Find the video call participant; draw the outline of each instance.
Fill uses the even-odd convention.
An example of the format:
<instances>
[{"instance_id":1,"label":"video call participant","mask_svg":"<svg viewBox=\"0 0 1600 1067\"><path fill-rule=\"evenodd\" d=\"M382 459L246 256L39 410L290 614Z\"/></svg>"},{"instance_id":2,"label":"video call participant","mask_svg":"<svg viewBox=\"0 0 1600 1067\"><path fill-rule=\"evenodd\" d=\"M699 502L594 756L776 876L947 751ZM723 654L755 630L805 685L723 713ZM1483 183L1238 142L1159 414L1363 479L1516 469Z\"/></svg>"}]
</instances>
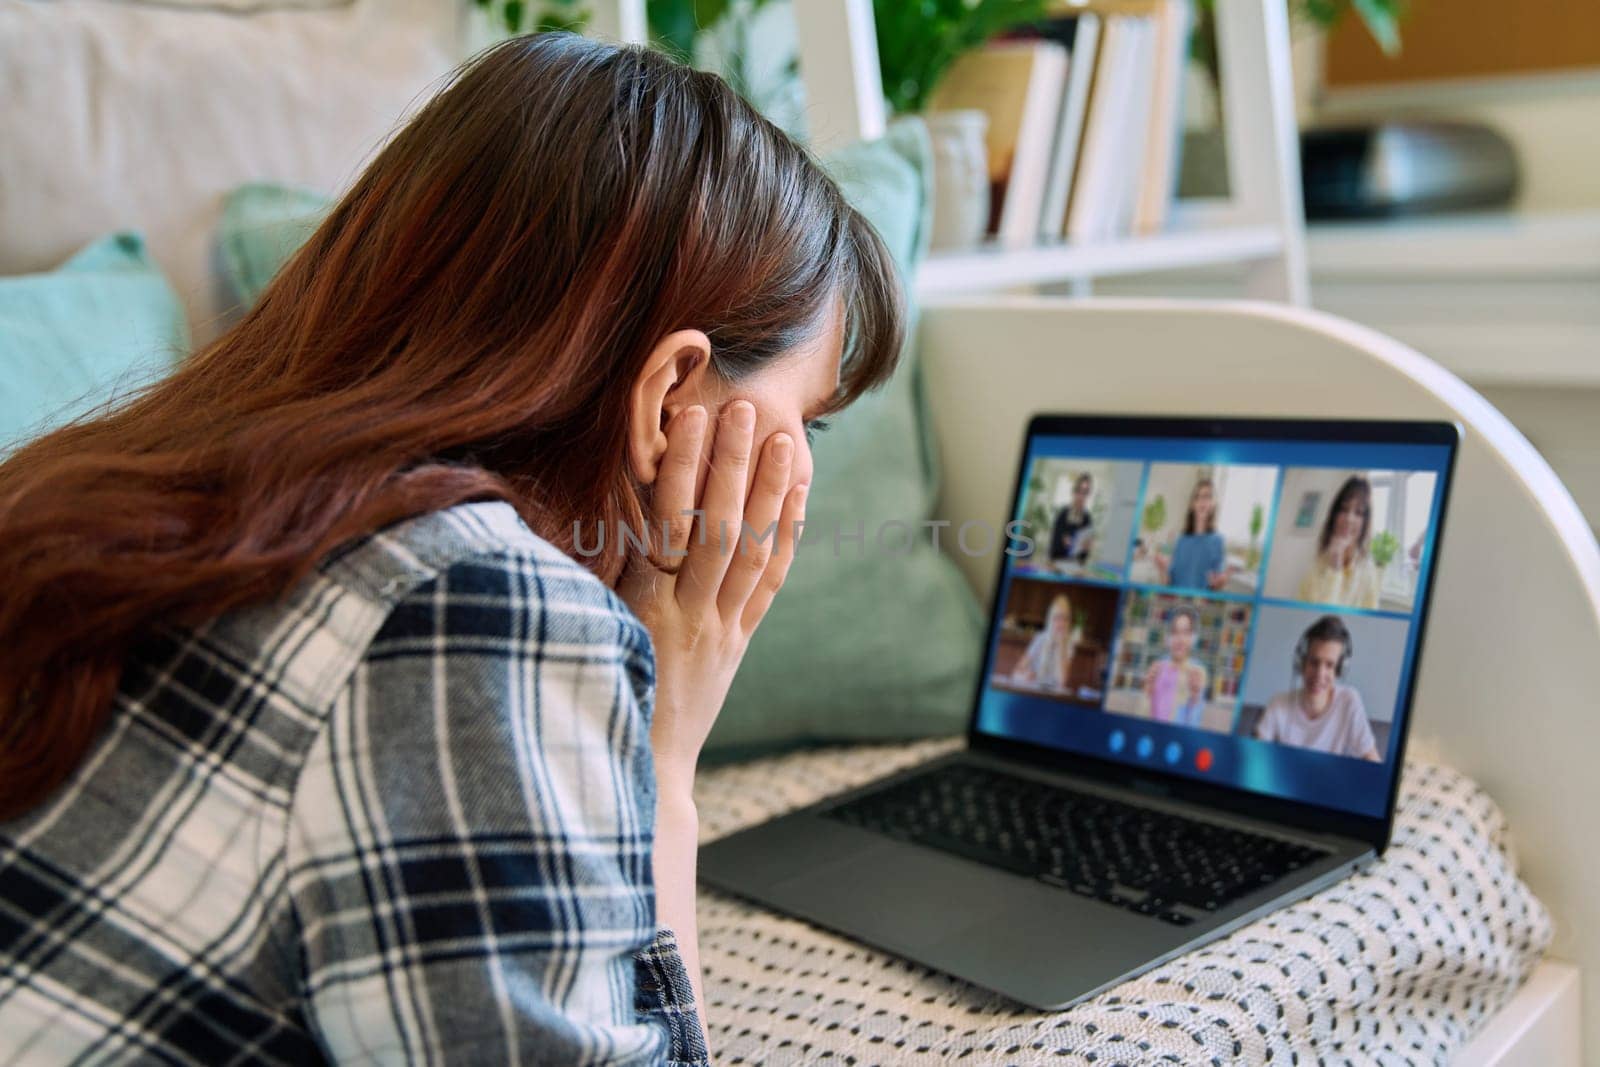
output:
<instances>
[{"instance_id":1,"label":"video call participant","mask_svg":"<svg viewBox=\"0 0 1600 1067\"><path fill-rule=\"evenodd\" d=\"M1047 611L1045 625L1031 640L1023 656L1012 670L1010 678L1012 684L1065 689L1076 642L1071 631L1071 608L1069 598L1064 594L1059 594L1052 601Z\"/></svg>"},{"instance_id":2,"label":"video call participant","mask_svg":"<svg viewBox=\"0 0 1600 1067\"><path fill-rule=\"evenodd\" d=\"M1191 493L1183 534L1178 537L1170 557L1158 552L1154 557L1163 584L1189 588L1221 589L1227 580L1224 539L1216 529L1216 500L1213 482L1208 478L1200 478Z\"/></svg>"},{"instance_id":3,"label":"video call participant","mask_svg":"<svg viewBox=\"0 0 1600 1067\"><path fill-rule=\"evenodd\" d=\"M1199 614L1194 608L1185 605L1174 608L1168 617L1166 640L1168 655L1149 666L1143 686L1151 719L1185 726L1199 726L1203 714L1207 684L1207 673L1204 667L1190 659L1199 625Z\"/></svg>"},{"instance_id":4,"label":"video call participant","mask_svg":"<svg viewBox=\"0 0 1600 1067\"><path fill-rule=\"evenodd\" d=\"M1094 486L1093 476L1085 472L1078 475L1074 482L1071 503L1057 512L1052 531L1048 554L1051 562L1065 561L1080 562L1088 559L1093 543L1093 520L1089 508Z\"/></svg>"},{"instance_id":5,"label":"video call participant","mask_svg":"<svg viewBox=\"0 0 1600 1067\"><path fill-rule=\"evenodd\" d=\"M1295 649L1294 668L1300 686L1272 697L1255 728L1255 738L1342 756L1378 761L1381 757L1360 695L1356 689L1339 681L1353 652L1352 638L1344 622L1333 616L1322 616L1304 632Z\"/></svg>"},{"instance_id":6,"label":"video call participant","mask_svg":"<svg viewBox=\"0 0 1600 1067\"><path fill-rule=\"evenodd\" d=\"M1371 485L1364 477L1353 475L1345 481L1334 498L1319 538L1317 555L1299 587L1299 599L1310 602L1376 610L1379 602L1379 573L1369 553L1369 540L1371 529Z\"/></svg>"}]
</instances>

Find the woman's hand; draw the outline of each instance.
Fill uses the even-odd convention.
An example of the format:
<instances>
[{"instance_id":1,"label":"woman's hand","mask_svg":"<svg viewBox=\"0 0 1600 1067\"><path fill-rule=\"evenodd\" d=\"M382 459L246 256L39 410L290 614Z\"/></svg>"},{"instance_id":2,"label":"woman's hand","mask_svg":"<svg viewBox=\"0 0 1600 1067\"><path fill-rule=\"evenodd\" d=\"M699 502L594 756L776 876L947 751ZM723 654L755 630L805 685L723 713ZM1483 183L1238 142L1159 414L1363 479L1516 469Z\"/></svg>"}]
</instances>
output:
<instances>
[{"instance_id":1,"label":"woman's hand","mask_svg":"<svg viewBox=\"0 0 1600 1067\"><path fill-rule=\"evenodd\" d=\"M1335 533L1330 539L1325 555L1330 569L1341 570L1346 569L1353 561L1355 554L1355 538Z\"/></svg>"},{"instance_id":2,"label":"woman's hand","mask_svg":"<svg viewBox=\"0 0 1600 1067\"><path fill-rule=\"evenodd\" d=\"M616 590L651 632L656 662L656 696L651 735L658 780L672 787L688 788L702 747L753 633L785 579L794 555L796 524L802 520L808 485L789 487L795 444L788 434L774 434L757 450L753 438L756 413L752 404L741 400L724 407L715 435L709 473L699 501L694 497L709 423L704 407L683 409L667 426L668 443L652 490L650 526L651 559L635 559ZM748 474L753 463L757 466L752 484Z\"/></svg>"}]
</instances>

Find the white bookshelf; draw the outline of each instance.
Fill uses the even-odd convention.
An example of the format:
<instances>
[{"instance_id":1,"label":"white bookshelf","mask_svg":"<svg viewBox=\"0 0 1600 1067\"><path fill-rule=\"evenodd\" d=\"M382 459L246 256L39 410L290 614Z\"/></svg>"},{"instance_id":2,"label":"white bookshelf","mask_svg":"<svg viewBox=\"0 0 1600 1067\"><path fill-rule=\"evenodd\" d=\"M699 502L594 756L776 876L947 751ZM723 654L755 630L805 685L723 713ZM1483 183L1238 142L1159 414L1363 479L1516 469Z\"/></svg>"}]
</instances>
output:
<instances>
[{"instance_id":1,"label":"white bookshelf","mask_svg":"<svg viewBox=\"0 0 1600 1067\"><path fill-rule=\"evenodd\" d=\"M936 297L1111 276L1206 265L1222 262L1273 261L1281 256L1285 237L1277 228L1262 226L1220 226L1094 243L1074 244L1062 241L1009 250L990 244L972 251L934 254L924 266L918 281L918 297Z\"/></svg>"},{"instance_id":2,"label":"white bookshelf","mask_svg":"<svg viewBox=\"0 0 1600 1067\"><path fill-rule=\"evenodd\" d=\"M987 245L971 251L934 254L924 266L918 281L918 297L929 298L1070 284L1075 295L1089 295L1095 278L1224 263L1243 264L1245 295L1306 306L1309 299L1287 8L1284 0L1215 0L1215 18L1222 85L1221 102L1231 197L1225 202L1180 205L1169 233L1092 244L1046 243L1020 249ZM871 0L793 0L812 146L820 153L853 141L882 136L886 121ZM643 39L644 0L604 0L597 28L628 41Z\"/></svg>"}]
</instances>

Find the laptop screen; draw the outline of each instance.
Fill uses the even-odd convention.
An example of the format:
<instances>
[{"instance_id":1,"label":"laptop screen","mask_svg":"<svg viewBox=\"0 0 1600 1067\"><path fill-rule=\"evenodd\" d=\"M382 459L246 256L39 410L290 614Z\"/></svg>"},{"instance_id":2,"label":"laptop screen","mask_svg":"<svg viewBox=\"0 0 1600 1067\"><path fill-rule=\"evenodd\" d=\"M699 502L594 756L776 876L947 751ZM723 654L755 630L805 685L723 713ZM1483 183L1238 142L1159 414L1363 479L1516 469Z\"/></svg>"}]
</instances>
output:
<instances>
[{"instance_id":1,"label":"laptop screen","mask_svg":"<svg viewBox=\"0 0 1600 1067\"><path fill-rule=\"evenodd\" d=\"M1118 433L1051 433L1077 419L1035 420L1011 519L974 731L1357 815L1384 817L1390 803L1454 447L1452 426L1409 424L1364 424L1364 433L1337 423L1316 424L1322 440L1282 424L1221 423L1203 436L1125 436Z\"/></svg>"}]
</instances>

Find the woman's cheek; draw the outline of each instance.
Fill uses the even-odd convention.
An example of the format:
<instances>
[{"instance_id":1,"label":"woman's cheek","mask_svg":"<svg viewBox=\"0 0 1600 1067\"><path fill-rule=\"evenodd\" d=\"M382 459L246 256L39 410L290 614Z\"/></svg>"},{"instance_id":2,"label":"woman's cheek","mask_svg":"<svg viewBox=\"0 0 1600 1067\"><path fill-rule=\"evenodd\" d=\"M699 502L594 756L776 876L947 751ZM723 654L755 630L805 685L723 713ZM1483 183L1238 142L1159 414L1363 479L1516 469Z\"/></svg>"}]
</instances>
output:
<instances>
[{"instance_id":1,"label":"woman's cheek","mask_svg":"<svg viewBox=\"0 0 1600 1067\"><path fill-rule=\"evenodd\" d=\"M814 461L810 446L803 431L796 437L797 445L791 477L791 487L802 484L811 484L814 472Z\"/></svg>"}]
</instances>

